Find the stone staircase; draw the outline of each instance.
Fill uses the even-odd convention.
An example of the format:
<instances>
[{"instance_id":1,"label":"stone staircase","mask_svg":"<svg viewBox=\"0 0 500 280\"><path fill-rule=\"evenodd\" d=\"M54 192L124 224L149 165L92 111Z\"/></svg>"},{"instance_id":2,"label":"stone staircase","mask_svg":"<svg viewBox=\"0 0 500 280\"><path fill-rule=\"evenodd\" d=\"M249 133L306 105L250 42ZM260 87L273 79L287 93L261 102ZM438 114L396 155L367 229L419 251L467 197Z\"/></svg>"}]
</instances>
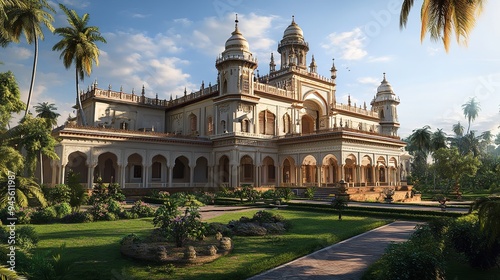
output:
<instances>
[{"instance_id":1,"label":"stone staircase","mask_svg":"<svg viewBox=\"0 0 500 280\"><path fill-rule=\"evenodd\" d=\"M322 188L316 188L316 190L314 194L314 200L331 200L332 198L338 191L336 188L324 187L320 187Z\"/></svg>"}]
</instances>

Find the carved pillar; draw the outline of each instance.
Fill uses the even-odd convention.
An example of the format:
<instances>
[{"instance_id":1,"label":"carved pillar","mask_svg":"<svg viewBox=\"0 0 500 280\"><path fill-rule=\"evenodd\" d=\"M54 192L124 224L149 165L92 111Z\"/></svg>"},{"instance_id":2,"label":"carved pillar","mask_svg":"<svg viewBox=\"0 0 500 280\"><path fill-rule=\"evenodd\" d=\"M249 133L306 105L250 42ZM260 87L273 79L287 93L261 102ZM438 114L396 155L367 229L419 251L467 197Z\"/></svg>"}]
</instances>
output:
<instances>
[{"instance_id":1,"label":"carved pillar","mask_svg":"<svg viewBox=\"0 0 500 280\"><path fill-rule=\"evenodd\" d=\"M168 166L168 187L173 187L173 167L175 166Z\"/></svg>"}]
</instances>

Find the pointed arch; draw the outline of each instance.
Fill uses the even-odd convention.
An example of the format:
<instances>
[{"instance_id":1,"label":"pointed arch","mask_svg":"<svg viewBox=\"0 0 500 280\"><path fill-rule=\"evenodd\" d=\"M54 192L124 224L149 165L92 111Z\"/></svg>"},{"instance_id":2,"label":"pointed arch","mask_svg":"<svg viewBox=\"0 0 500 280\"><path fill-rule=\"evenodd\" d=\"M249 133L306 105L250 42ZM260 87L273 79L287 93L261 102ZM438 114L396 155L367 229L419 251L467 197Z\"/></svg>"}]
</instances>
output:
<instances>
[{"instance_id":1,"label":"pointed arch","mask_svg":"<svg viewBox=\"0 0 500 280\"><path fill-rule=\"evenodd\" d=\"M259 132L260 134L271 135L275 135L275 116L271 111L267 110L264 110L259 113Z\"/></svg>"}]
</instances>

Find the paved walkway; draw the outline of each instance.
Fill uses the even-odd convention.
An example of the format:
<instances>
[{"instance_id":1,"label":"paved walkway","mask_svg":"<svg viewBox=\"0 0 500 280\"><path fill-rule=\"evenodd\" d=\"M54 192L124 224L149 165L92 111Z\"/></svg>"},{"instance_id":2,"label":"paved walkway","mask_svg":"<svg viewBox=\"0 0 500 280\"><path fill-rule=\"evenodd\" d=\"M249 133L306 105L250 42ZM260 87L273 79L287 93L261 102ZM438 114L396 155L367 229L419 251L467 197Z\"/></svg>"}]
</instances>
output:
<instances>
[{"instance_id":1,"label":"paved walkway","mask_svg":"<svg viewBox=\"0 0 500 280\"><path fill-rule=\"evenodd\" d=\"M336 280L361 279L362 275L369 265L379 259L384 252L387 246L392 242L401 242L407 240L417 224L417 222L401 221L397 221L343 241L303 257L250 278L247 280L275 280L279 279L294 280L304 279L313 280Z\"/></svg>"}]
</instances>

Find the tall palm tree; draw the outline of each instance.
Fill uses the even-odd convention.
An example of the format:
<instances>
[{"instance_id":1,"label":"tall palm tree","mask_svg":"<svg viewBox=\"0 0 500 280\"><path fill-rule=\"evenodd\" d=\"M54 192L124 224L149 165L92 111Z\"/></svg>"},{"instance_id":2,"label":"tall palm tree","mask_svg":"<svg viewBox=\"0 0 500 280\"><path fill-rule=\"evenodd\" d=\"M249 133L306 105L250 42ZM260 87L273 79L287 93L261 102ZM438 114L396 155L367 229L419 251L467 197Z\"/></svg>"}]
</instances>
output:
<instances>
[{"instance_id":1,"label":"tall palm tree","mask_svg":"<svg viewBox=\"0 0 500 280\"><path fill-rule=\"evenodd\" d=\"M34 44L35 49L30 87L28 94L27 107L26 105L25 117L28 112L30 107L30 103L33 91L35 80L38 55L38 39L44 40L42 25L46 26L51 32L55 29L51 24L54 20L52 14L49 12L55 12L46 0L25 0L18 5L14 4L6 5L5 8L6 19L5 24L7 33L10 39L15 42L19 42L22 33L23 34L28 44Z\"/></svg>"},{"instance_id":2,"label":"tall palm tree","mask_svg":"<svg viewBox=\"0 0 500 280\"><path fill-rule=\"evenodd\" d=\"M429 31L431 40L442 40L446 51L449 52L450 38L454 31L456 39L459 44L466 44L469 36L475 24L477 16L481 13L483 5L487 0L456 0L452 1L446 0L423 0L421 11L421 42ZM400 29L406 27L409 13L413 6L415 0L403 0L400 16Z\"/></svg>"},{"instance_id":3,"label":"tall palm tree","mask_svg":"<svg viewBox=\"0 0 500 280\"><path fill-rule=\"evenodd\" d=\"M431 141L430 145L432 150L435 151L441 148L447 148L447 140L446 133L441 129L437 129L431 136Z\"/></svg>"},{"instance_id":4,"label":"tall palm tree","mask_svg":"<svg viewBox=\"0 0 500 280\"><path fill-rule=\"evenodd\" d=\"M427 125L422 128L413 130L413 132L410 136L410 141L413 147L415 147L417 153L419 153L425 156L428 155L431 150L431 137L430 126Z\"/></svg>"},{"instance_id":5,"label":"tall palm tree","mask_svg":"<svg viewBox=\"0 0 500 280\"><path fill-rule=\"evenodd\" d=\"M471 121L474 121L478 115L480 110L481 110L479 102L475 101L475 97L471 97L468 102L462 105L462 110L463 108L464 115L468 120L468 125L467 134L469 134Z\"/></svg>"},{"instance_id":6,"label":"tall palm tree","mask_svg":"<svg viewBox=\"0 0 500 280\"><path fill-rule=\"evenodd\" d=\"M37 103L39 104L34 106L37 115L35 116L45 119L47 122L48 127L51 128L57 125L57 119L60 115L59 113L55 112L57 109L53 103L44 102L42 103Z\"/></svg>"},{"instance_id":7,"label":"tall palm tree","mask_svg":"<svg viewBox=\"0 0 500 280\"><path fill-rule=\"evenodd\" d=\"M90 76L94 62L97 67L99 63L99 57L100 51L95 42L101 42L106 43L105 38L101 36L98 27L92 26L88 26L89 14L85 13L81 18L74 10L69 10L62 4L58 4L67 16L67 20L70 26L55 29L54 33L63 37L60 41L53 46L53 50L62 51L60 56L66 69L70 68L73 63L75 64L76 88L76 93L82 124L86 125L85 118L79 94L79 80L83 80L85 75Z\"/></svg>"}]
</instances>

